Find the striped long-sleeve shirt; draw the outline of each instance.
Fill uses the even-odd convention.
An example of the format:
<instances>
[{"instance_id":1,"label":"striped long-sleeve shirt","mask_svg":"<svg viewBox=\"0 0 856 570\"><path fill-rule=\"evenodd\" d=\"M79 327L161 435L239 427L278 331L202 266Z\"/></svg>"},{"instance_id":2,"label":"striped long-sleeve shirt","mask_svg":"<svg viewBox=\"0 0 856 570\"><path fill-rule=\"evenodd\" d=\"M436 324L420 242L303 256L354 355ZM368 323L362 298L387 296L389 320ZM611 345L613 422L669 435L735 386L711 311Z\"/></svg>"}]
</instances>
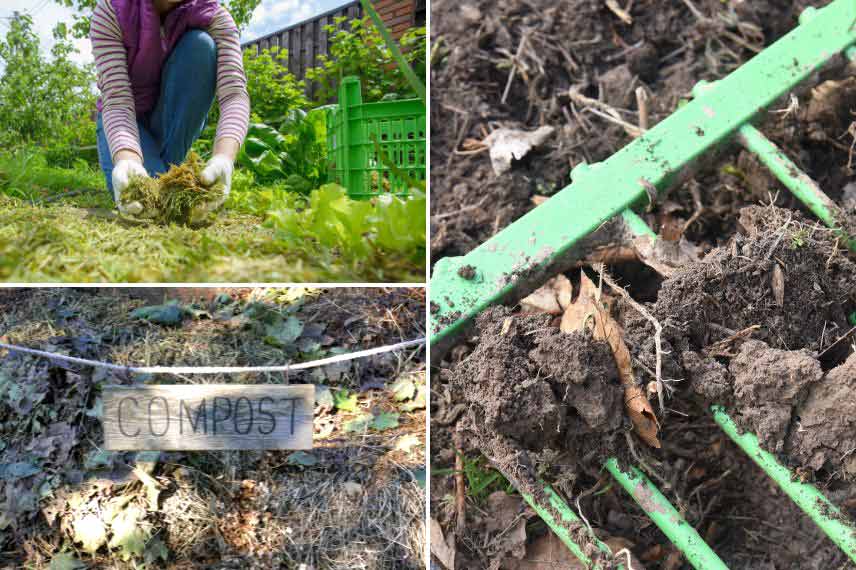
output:
<instances>
[{"instance_id":1,"label":"striped long-sleeve shirt","mask_svg":"<svg viewBox=\"0 0 856 570\"><path fill-rule=\"evenodd\" d=\"M119 150L130 150L142 157L142 153L133 92L128 69L127 56L118 19L110 0L98 0L92 19L90 34L97 73L98 85L102 95L102 120L111 155L115 156ZM250 104L237 27L228 11L221 6L206 31L211 35L217 47L217 96L220 108L220 117L217 127L216 139L231 138L242 144L247 133L250 113Z\"/></svg>"}]
</instances>

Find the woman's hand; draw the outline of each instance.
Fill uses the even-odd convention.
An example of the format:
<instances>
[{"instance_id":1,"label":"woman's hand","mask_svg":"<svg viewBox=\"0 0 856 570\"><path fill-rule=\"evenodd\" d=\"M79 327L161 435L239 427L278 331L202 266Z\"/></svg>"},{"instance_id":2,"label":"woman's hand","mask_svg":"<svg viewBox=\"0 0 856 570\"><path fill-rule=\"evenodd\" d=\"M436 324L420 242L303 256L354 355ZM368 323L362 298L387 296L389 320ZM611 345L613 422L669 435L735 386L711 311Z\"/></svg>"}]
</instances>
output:
<instances>
[{"instance_id":1,"label":"woman's hand","mask_svg":"<svg viewBox=\"0 0 856 570\"><path fill-rule=\"evenodd\" d=\"M126 151L121 151L116 153L114 160L114 167L112 171L112 177L114 200L120 212L126 214L137 216L141 214L143 210L142 203L135 201L126 204L123 199L122 195L129 185L133 177L143 177L148 178L149 176L139 157L135 153Z\"/></svg>"},{"instance_id":2,"label":"woman's hand","mask_svg":"<svg viewBox=\"0 0 856 570\"><path fill-rule=\"evenodd\" d=\"M222 182L224 188L222 196L208 203L200 204L192 215L192 219L202 219L206 215L222 206L230 194L235 159L240 148L238 142L230 138L215 141L214 154L201 174L202 183L209 186Z\"/></svg>"}]
</instances>

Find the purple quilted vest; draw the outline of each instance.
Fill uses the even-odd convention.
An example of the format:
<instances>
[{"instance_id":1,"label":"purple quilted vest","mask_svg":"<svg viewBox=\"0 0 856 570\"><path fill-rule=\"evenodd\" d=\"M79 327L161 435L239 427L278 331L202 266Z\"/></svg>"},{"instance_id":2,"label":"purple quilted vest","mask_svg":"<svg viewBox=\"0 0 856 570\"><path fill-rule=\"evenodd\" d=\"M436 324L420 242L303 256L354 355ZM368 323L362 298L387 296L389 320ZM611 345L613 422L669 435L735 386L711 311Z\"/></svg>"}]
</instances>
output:
<instances>
[{"instance_id":1,"label":"purple quilted vest","mask_svg":"<svg viewBox=\"0 0 856 570\"><path fill-rule=\"evenodd\" d=\"M207 29L217 12L219 5L218 0L185 0L165 17L161 33L161 20L154 7L152 0L111 0L122 33L137 114L143 114L153 110L160 93L161 72L165 61L185 32L190 29Z\"/></svg>"}]
</instances>

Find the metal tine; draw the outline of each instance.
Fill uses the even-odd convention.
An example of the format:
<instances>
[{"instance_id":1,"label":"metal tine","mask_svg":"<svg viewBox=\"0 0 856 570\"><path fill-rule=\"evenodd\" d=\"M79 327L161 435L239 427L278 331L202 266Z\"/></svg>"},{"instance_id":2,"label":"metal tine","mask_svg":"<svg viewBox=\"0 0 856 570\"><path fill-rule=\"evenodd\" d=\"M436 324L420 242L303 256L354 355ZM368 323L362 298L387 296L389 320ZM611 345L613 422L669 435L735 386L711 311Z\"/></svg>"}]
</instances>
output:
<instances>
[{"instance_id":1,"label":"metal tine","mask_svg":"<svg viewBox=\"0 0 856 570\"><path fill-rule=\"evenodd\" d=\"M650 480L635 467L630 467L628 473L622 470L615 457L606 460L604 467L613 477L634 499L637 503L677 548L684 554L692 566L698 570L728 570L728 568L691 525L684 520L677 510ZM610 556L614 555L606 545L596 537L591 528L548 484L541 482L548 505L532 495L522 492L520 494L557 536L583 564L596 570L600 569L575 541L563 523L571 523L577 525L585 524L587 528L587 535L600 551ZM514 480L509 478L516 488L521 489ZM626 568L619 564L616 568L620 570Z\"/></svg>"},{"instance_id":2,"label":"metal tine","mask_svg":"<svg viewBox=\"0 0 856 570\"><path fill-rule=\"evenodd\" d=\"M727 566L699 535L693 526L686 522L675 508L647 476L633 466L627 471L622 470L616 458L611 458L605 463L605 467L621 486L632 496L635 501L669 539L685 556L690 564L698 570L728 570Z\"/></svg>"},{"instance_id":3,"label":"metal tine","mask_svg":"<svg viewBox=\"0 0 856 570\"><path fill-rule=\"evenodd\" d=\"M850 249L856 251L856 241L842 229L841 221L843 217L840 208L828 197L814 180L801 170L771 141L752 125L747 124L740 127L736 138L744 147L755 155L786 187L824 223L842 236Z\"/></svg>"},{"instance_id":4,"label":"metal tine","mask_svg":"<svg viewBox=\"0 0 856 570\"><path fill-rule=\"evenodd\" d=\"M856 240L842 229L843 212L825 193L815 181L788 158L786 154L755 127L748 123L741 126L736 133L736 139L745 148L754 154L776 177L788 189L825 224L841 236L849 249L856 251ZM716 88L716 82L703 81L697 82L692 91L694 96L699 96ZM848 58L851 54L856 58L856 50L848 50Z\"/></svg>"},{"instance_id":5,"label":"metal tine","mask_svg":"<svg viewBox=\"0 0 856 570\"><path fill-rule=\"evenodd\" d=\"M852 561L856 562L856 526L814 486L808 483L800 482L798 477L789 469L780 463L773 455L761 448L755 435L749 432L740 433L738 428L722 406L712 406L712 411L716 422L728 436L772 478L779 486L827 535Z\"/></svg>"},{"instance_id":6,"label":"metal tine","mask_svg":"<svg viewBox=\"0 0 856 570\"><path fill-rule=\"evenodd\" d=\"M602 570L601 566L593 564L592 560L574 540L565 524L570 523L577 525L584 525L588 528L585 532L594 545L604 554L610 558L614 556L609 547L596 536L589 525L580 518L558 493L553 490L551 486L541 481L548 505L543 504L539 499L527 493L521 492L521 495L524 499L567 547L586 567L595 570ZM616 570L626 570L625 565L619 564L615 566ZM520 488L516 483L515 488Z\"/></svg>"}]
</instances>

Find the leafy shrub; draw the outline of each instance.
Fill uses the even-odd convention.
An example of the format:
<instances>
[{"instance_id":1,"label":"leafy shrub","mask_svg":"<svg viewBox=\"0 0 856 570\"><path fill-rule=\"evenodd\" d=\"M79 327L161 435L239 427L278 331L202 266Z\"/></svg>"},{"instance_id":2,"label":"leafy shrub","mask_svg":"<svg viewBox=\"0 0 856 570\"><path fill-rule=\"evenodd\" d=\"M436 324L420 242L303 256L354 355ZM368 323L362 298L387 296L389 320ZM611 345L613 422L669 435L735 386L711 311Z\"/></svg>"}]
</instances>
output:
<instances>
[{"instance_id":1,"label":"leafy shrub","mask_svg":"<svg viewBox=\"0 0 856 570\"><path fill-rule=\"evenodd\" d=\"M277 124L287 119L291 111L308 107L309 103L304 94L304 84L287 71L288 51L273 47L256 54L254 50L244 50L244 65L248 83L247 86L251 102L252 113L255 121L271 124Z\"/></svg>"},{"instance_id":2,"label":"leafy shrub","mask_svg":"<svg viewBox=\"0 0 856 570\"><path fill-rule=\"evenodd\" d=\"M293 110L283 122L280 130L263 123L255 123L250 126L248 136L238 158L238 163L251 171L260 182L284 181L293 192L305 194L327 182L326 137L326 112L320 108L308 112Z\"/></svg>"},{"instance_id":3,"label":"leafy shrub","mask_svg":"<svg viewBox=\"0 0 856 570\"><path fill-rule=\"evenodd\" d=\"M33 29L33 19L28 15L17 13L9 22L9 30L0 45L0 58L5 66L0 82L0 125L4 126L0 134L0 147L8 149L34 144L46 149L50 161L58 165L70 166L82 154L81 147L90 148L86 155L93 163L97 161L95 127L91 116L95 108L94 71L92 65L80 66L68 59L74 50L68 38L67 28L62 23L53 31L57 41L49 59L41 53L39 40Z\"/></svg>"},{"instance_id":4,"label":"leafy shrub","mask_svg":"<svg viewBox=\"0 0 856 570\"><path fill-rule=\"evenodd\" d=\"M339 79L349 75L360 76L365 102L378 101L391 94L402 96L413 96L409 84L385 44L381 35L373 25L368 17L358 20L351 20L342 27L346 18L337 18L334 25L324 26L329 35L329 55L320 55L316 66L307 70L306 80L316 82L315 100L321 105L335 98ZM426 69L426 31L424 27L409 30L399 41L405 58L419 77L424 77Z\"/></svg>"}]
</instances>

